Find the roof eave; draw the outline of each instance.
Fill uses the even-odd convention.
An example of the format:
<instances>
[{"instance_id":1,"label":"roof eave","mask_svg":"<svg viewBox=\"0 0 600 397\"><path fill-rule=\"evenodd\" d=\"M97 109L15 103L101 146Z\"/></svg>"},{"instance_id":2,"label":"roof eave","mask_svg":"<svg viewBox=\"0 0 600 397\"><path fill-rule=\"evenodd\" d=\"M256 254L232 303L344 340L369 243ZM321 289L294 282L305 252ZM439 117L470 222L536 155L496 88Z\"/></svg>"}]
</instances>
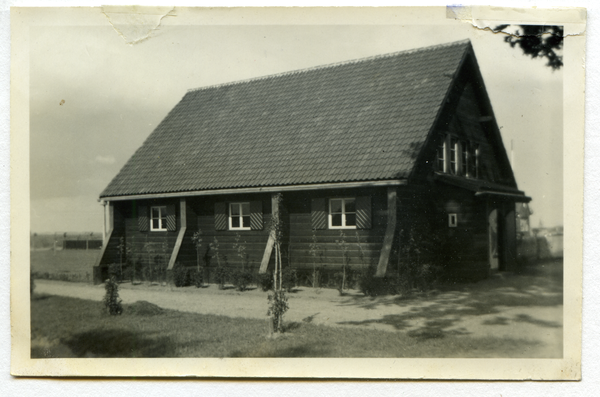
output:
<instances>
[{"instance_id":1,"label":"roof eave","mask_svg":"<svg viewBox=\"0 0 600 397\"><path fill-rule=\"evenodd\" d=\"M182 197L205 196L236 194L265 193L270 193L292 191L306 191L332 189L367 188L376 187L398 186L406 185L407 179L394 179L392 180L358 181L354 182L343 182L297 185L271 186L234 188L202 190L159 193L137 194L110 196L100 196L100 199L106 201L119 201L145 199L156 199Z\"/></svg>"}]
</instances>

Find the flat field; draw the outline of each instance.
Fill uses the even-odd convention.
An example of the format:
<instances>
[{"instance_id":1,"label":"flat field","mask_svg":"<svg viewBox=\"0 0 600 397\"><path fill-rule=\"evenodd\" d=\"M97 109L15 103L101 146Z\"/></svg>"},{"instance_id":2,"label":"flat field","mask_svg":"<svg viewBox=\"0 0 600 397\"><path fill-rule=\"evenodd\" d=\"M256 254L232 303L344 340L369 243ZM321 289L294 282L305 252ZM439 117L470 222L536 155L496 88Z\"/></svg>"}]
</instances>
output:
<instances>
[{"instance_id":1,"label":"flat field","mask_svg":"<svg viewBox=\"0 0 600 397\"><path fill-rule=\"evenodd\" d=\"M36 278L42 278L57 279L67 281L91 281L92 268L101 250L35 250L30 252L31 270L36 273Z\"/></svg>"}]
</instances>

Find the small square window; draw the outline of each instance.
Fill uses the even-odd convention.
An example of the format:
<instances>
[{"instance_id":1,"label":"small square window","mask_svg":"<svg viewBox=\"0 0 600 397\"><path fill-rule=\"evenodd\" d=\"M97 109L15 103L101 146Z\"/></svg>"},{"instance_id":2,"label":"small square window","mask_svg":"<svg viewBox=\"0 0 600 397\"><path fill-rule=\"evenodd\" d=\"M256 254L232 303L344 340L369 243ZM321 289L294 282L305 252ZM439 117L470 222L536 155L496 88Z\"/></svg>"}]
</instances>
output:
<instances>
[{"instance_id":1,"label":"small square window","mask_svg":"<svg viewBox=\"0 0 600 397\"><path fill-rule=\"evenodd\" d=\"M451 227L457 227L457 214L455 213L450 213L452 214L448 214L448 226Z\"/></svg>"},{"instance_id":2,"label":"small square window","mask_svg":"<svg viewBox=\"0 0 600 397\"><path fill-rule=\"evenodd\" d=\"M329 200L329 228L336 229L356 229L356 205L355 198L336 198Z\"/></svg>"},{"instance_id":3,"label":"small square window","mask_svg":"<svg viewBox=\"0 0 600 397\"><path fill-rule=\"evenodd\" d=\"M166 210L166 206L152 206L151 209L151 218L150 227L151 231L167 231Z\"/></svg>"},{"instance_id":4,"label":"small square window","mask_svg":"<svg viewBox=\"0 0 600 397\"><path fill-rule=\"evenodd\" d=\"M251 230L250 221L250 205L248 201L244 203L229 203L229 230Z\"/></svg>"}]
</instances>

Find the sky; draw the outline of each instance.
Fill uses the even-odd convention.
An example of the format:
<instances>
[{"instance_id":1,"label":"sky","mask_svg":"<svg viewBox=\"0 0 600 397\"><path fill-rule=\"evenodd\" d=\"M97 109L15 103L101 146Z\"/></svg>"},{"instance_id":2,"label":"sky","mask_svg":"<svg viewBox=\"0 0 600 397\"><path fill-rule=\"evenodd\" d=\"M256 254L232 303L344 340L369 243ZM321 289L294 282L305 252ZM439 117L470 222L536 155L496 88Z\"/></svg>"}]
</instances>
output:
<instances>
[{"instance_id":1,"label":"sky","mask_svg":"<svg viewBox=\"0 0 600 397\"><path fill-rule=\"evenodd\" d=\"M31 231L39 233L101 231L103 220L102 207L98 201L99 194L153 130L189 89L425 46L471 38L475 52L507 151L513 150L513 167L519 188L532 198L532 227L563 225L562 155L563 145L562 95L563 72L548 68L543 60L529 58L503 41L503 35L477 29L468 24L456 21L402 25L343 25L323 24L301 25L230 25L178 26L174 18L167 16L149 39L133 45L126 44L109 23L90 26L35 26L30 29L30 173Z\"/></svg>"}]
</instances>

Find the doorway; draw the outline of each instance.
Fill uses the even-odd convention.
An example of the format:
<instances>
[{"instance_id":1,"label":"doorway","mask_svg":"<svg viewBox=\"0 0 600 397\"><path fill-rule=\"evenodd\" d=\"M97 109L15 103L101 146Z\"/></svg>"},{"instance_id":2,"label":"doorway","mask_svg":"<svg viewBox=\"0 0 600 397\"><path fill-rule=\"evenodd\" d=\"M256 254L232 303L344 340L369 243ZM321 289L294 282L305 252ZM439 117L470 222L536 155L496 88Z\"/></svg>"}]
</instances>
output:
<instances>
[{"instance_id":1,"label":"doorway","mask_svg":"<svg viewBox=\"0 0 600 397\"><path fill-rule=\"evenodd\" d=\"M489 245L488 243L489 251L489 260L490 268L493 272L499 270L499 243L498 220L498 209L493 209L488 216L488 225Z\"/></svg>"}]
</instances>

